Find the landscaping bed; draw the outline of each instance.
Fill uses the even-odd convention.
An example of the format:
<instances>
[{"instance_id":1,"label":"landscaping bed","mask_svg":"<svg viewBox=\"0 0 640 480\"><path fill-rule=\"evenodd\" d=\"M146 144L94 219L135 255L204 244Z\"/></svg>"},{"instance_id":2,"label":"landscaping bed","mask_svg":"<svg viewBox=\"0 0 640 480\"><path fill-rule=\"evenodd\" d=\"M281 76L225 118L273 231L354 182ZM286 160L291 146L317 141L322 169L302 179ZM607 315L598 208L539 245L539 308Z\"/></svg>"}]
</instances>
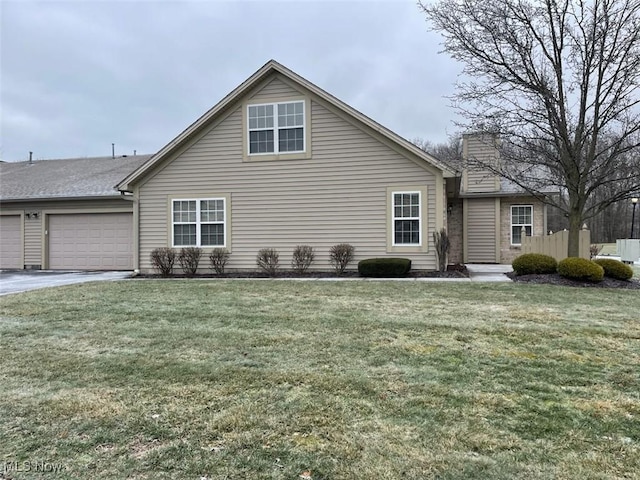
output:
<instances>
[{"instance_id":1,"label":"landscaping bed","mask_svg":"<svg viewBox=\"0 0 640 480\"><path fill-rule=\"evenodd\" d=\"M513 272L505 274L515 282L535 284L547 284L574 287L597 288L637 289L640 289L640 280L635 278L625 281L606 277L600 282L579 281L563 277L556 273L552 274L535 274L517 275Z\"/></svg>"},{"instance_id":2,"label":"landscaping bed","mask_svg":"<svg viewBox=\"0 0 640 480\"><path fill-rule=\"evenodd\" d=\"M241 278L244 279L280 278L362 278L358 272L354 270L347 270L338 276L335 271L308 271L300 273L290 269L278 270L276 277L271 277L265 273L257 270L253 271L240 271L236 272L230 271L223 274L209 273L204 273L189 277L182 273L173 273L170 278L210 278L233 279ZM408 278L468 278L468 272L466 266L461 264L449 265L447 271L442 272L431 270L411 270L403 277ZM160 278L160 274L143 274L139 277L150 278Z\"/></svg>"}]
</instances>

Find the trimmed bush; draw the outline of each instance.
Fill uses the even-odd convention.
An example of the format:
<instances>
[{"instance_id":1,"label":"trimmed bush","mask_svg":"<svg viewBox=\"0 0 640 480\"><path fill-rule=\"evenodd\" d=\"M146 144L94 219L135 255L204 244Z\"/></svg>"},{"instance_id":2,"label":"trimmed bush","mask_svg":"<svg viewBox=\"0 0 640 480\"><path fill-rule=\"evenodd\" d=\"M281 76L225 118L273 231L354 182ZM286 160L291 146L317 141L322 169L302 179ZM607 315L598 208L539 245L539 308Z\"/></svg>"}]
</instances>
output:
<instances>
[{"instance_id":1,"label":"trimmed bush","mask_svg":"<svg viewBox=\"0 0 640 480\"><path fill-rule=\"evenodd\" d=\"M304 273L309 267L315 258L315 251L311 246L307 245L297 245L294 250L291 262L292 269L298 273Z\"/></svg>"},{"instance_id":2,"label":"trimmed bush","mask_svg":"<svg viewBox=\"0 0 640 480\"><path fill-rule=\"evenodd\" d=\"M394 277L401 277L406 275L411 269L411 260L404 258L372 258L363 260L358 263L358 271L361 276L366 277L381 277L385 278Z\"/></svg>"},{"instance_id":3,"label":"trimmed bush","mask_svg":"<svg viewBox=\"0 0 640 480\"><path fill-rule=\"evenodd\" d=\"M593 261L601 266L604 270L604 275L607 277L625 281L631 279L633 275L633 269L629 266L620 261L612 259L597 259Z\"/></svg>"},{"instance_id":4,"label":"trimmed bush","mask_svg":"<svg viewBox=\"0 0 640 480\"><path fill-rule=\"evenodd\" d=\"M196 274L199 263L202 253L202 249L197 247L185 247L180 250L180 252L178 256L178 260L184 272L188 276L193 276Z\"/></svg>"},{"instance_id":5,"label":"trimmed bush","mask_svg":"<svg viewBox=\"0 0 640 480\"><path fill-rule=\"evenodd\" d=\"M512 265L513 270L517 275L536 274L551 274L556 272L557 268L557 261L552 257L548 255L533 253L527 253L519 256L513 260Z\"/></svg>"},{"instance_id":6,"label":"trimmed bush","mask_svg":"<svg viewBox=\"0 0 640 480\"><path fill-rule=\"evenodd\" d=\"M270 276L276 276L277 270L279 267L279 254L277 250L269 248L259 250L256 260L258 268Z\"/></svg>"},{"instance_id":7,"label":"trimmed bush","mask_svg":"<svg viewBox=\"0 0 640 480\"><path fill-rule=\"evenodd\" d=\"M225 267L228 261L230 254L228 250L224 248L214 248L209 256L211 268L219 275L223 275L225 271Z\"/></svg>"},{"instance_id":8,"label":"trimmed bush","mask_svg":"<svg viewBox=\"0 0 640 480\"><path fill-rule=\"evenodd\" d=\"M158 270L162 277L167 277L172 274L173 268L176 258L176 252L172 248L164 247L153 249L150 255L150 260L154 269Z\"/></svg>"},{"instance_id":9,"label":"trimmed bush","mask_svg":"<svg viewBox=\"0 0 640 480\"><path fill-rule=\"evenodd\" d=\"M595 282L599 282L603 280L604 276L604 268L591 260L575 257L568 257L558 263L558 273L565 278Z\"/></svg>"},{"instance_id":10,"label":"trimmed bush","mask_svg":"<svg viewBox=\"0 0 640 480\"><path fill-rule=\"evenodd\" d=\"M343 244L338 244L331 247L329 253L329 263L333 266L335 270L337 275L342 275L348 264L352 261L354 254L355 249L351 244L341 243Z\"/></svg>"}]
</instances>

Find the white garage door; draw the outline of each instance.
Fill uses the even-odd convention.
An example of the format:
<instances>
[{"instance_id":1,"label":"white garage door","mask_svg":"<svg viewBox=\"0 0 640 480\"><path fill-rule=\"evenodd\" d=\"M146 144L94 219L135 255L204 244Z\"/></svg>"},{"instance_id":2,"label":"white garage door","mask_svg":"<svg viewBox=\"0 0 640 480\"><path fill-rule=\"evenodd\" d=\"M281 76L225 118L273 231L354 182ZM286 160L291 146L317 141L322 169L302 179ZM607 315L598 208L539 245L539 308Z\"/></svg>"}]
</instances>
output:
<instances>
[{"instance_id":1,"label":"white garage door","mask_svg":"<svg viewBox=\"0 0 640 480\"><path fill-rule=\"evenodd\" d=\"M21 220L19 215L0 215L0 268L5 269L22 269L22 247Z\"/></svg>"},{"instance_id":2,"label":"white garage door","mask_svg":"<svg viewBox=\"0 0 640 480\"><path fill-rule=\"evenodd\" d=\"M133 243L132 239L133 229L132 213L103 213L99 214L57 214L49 216L49 269L96 270L133 270Z\"/></svg>"}]
</instances>

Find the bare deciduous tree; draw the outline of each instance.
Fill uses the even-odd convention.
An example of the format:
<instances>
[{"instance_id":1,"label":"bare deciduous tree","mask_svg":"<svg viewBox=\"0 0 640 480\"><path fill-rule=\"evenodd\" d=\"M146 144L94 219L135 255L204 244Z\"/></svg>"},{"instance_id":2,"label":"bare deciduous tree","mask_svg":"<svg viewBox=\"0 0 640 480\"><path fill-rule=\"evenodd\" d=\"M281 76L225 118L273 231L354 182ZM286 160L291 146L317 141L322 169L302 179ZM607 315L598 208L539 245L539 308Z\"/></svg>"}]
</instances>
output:
<instances>
[{"instance_id":1,"label":"bare deciduous tree","mask_svg":"<svg viewBox=\"0 0 640 480\"><path fill-rule=\"evenodd\" d=\"M632 197L640 187L640 0L508 0L481 2L474 0L444 0L420 5L435 30L443 35L445 52L464 65L467 80L460 83L454 99L457 107L466 119L465 128L488 130L500 135L503 143L502 166L485 165L547 202L553 202L552 197L542 197L541 192L555 188L563 191L557 206L567 215L569 224L569 256L578 256L578 231L583 223L612 204Z\"/></svg>"},{"instance_id":2,"label":"bare deciduous tree","mask_svg":"<svg viewBox=\"0 0 640 480\"><path fill-rule=\"evenodd\" d=\"M456 170L462 170L462 135L458 133L450 136L446 142L436 143L420 138L416 138L411 142L422 150L434 156Z\"/></svg>"}]
</instances>

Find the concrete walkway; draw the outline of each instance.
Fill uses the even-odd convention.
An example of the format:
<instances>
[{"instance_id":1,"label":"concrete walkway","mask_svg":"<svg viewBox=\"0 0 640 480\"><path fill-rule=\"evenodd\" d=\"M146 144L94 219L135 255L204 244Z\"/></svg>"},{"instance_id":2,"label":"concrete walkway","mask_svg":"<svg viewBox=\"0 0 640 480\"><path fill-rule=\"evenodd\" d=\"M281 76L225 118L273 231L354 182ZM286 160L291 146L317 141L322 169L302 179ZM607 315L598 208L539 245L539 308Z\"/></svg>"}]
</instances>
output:
<instances>
[{"instance_id":1,"label":"concrete walkway","mask_svg":"<svg viewBox=\"0 0 640 480\"><path fill-rule=\"evenodd\" d=\"M96 281L106 281L121 280L130 277L132 272L122 271L85 271L81 272L75 271L71 272L63 271L57 271L21 270L19 271L4 271L0 272L0 296L10 294L51 287L81 283Z\"/></svg>"},{"instance_id":2,"label":"concrete walkway","mask_svg":"<svg viewBox=\"0 0 640 480\"><path fill-rule=\"evenodd\" d=\"M504 274L513 270L510 264L466 264L469 274L470 280L477 282L511 282L511 279Z\"/></svg>"},{"instance_id":3,"label":"concrete walkway","mask_svg":"<svg viewBox=\"0 0 640 480\"><path fill-rule=\"evenodd\" d=\"M33 271L21 271L0 271L0 296L10 294L50 287L95 281L105 281L122 280L131 277L131 272L114 271L110 272L91 272ZM317 281L321 282L350 281L380 281L429 282L508 282L512 281L504 274L512 271L511 265L479 264L466 264L470 278L463 277L451 278L423 277L395 278L396 279L349 277L315 278L311 277L299 278L265 278L261 279L253 278L239 279L239 280L292 281ZM211 278L204 278L201 280L211 280Z\"/></svg>"}]
</instances>

